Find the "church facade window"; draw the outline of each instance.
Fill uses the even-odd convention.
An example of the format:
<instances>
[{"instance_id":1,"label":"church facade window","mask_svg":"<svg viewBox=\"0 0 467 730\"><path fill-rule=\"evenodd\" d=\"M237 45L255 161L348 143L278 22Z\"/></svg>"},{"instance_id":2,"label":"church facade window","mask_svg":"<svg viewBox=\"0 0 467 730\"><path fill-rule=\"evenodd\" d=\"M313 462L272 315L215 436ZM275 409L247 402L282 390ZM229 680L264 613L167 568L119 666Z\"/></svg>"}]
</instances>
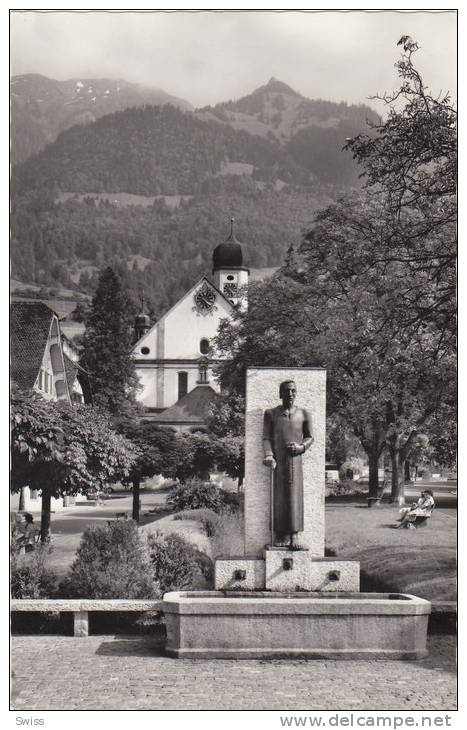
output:
<instances>
[{"instance_id":1,"label":"church facade window","mask_svg":"<svg viewBox=\"0 0 467 730\"><path fill-rule=\"evenodd\" d=\"M202 355L208 355L210 346L209 339L205 338L201 338L199 346L199 350Z\"/></svg>"},{"instance_id":2,"label":"church facade window","mask_svg":"<svg viewBox=\"0 0 467 730\"><path fill-rule=\"evenodd\" d=\"M179 371L178 374L178 401L182 398L187 394L188 390L188 373L185 371Z\"/></svg>"}]
</instances>

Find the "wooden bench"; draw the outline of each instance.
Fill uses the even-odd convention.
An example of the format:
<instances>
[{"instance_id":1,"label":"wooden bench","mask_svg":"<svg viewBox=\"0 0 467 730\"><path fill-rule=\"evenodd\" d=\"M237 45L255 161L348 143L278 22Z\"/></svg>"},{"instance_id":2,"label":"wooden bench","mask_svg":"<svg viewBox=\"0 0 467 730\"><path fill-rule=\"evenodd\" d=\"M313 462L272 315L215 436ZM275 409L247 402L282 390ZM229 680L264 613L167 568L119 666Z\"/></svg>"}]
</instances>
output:
<instances>
[{"instance_id":1,"label":"wooden bench","mask_svg":"<svg viewBox=\"0 0 467 730\"><path fill-rule=\"evenodd\" d=\"M89 612L155 612L162 609L163 602L159 600L143 600L137 599L131 600L115 599L12 599L10 603L10 611L31 612L64 612L73 613L74 619L74 637L87 637L89 633Z\"/></svg>"}]
</instances>

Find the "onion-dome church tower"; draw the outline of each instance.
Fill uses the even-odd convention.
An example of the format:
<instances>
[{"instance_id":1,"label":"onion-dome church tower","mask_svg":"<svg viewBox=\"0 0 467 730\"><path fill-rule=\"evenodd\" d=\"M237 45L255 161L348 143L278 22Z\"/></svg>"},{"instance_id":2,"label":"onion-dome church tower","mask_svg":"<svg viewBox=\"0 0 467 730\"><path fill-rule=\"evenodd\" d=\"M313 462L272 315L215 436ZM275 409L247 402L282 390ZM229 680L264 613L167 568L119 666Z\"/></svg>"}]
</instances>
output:
<instances>
[{"instance_id":1,"label":"onion-dome church tower","mask_svg":"<svg viewBox=\"0 0 467 730\"><path fill-rule=\"evenodd\" d=\"M248 285L249 270L244 264L242 246L235 236L234 229L234 218L231 218L231 227L230 234L226 241L218 245L213 252L213 267L212 272L216 286L233 305L237 305L242 302L246 302L246 292L244 288Z\"/></svg>"}]
</instances>

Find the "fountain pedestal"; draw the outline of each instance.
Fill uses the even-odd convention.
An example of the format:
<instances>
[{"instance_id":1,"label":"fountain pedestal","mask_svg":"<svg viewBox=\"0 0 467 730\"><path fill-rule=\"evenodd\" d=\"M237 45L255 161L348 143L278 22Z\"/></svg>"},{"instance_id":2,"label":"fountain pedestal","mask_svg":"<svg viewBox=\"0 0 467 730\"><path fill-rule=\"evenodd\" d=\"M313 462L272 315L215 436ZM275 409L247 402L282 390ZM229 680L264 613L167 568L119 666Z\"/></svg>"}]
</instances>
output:
<instances>
[{"instance_id":1,"label":"fountain pedestal","mask_svg":"<svg viewBox=\"0 0 467 730\"><path fill-rule=\"evenodd\" d=\"M308 657L344 658L371 657L419 659L426 655L426 636L431 603L411 595L380 593L359 593L359 562L324 557L325 401L325 371L317 368L300 369L254 368L247 372L245 473L245 551L243 555L217 558L215 565L215 591L167 593L164 597L164 612L167 631L167 652L170 656L209 658ZM296 550L264 546L271 545L271 471L263 465L262 434L264 410L276 404L280 381L295 380L298 393L297 402L312 413L314 442L303 458L304 530L298 535L308 549Z\"/></svg>"},{"instance_id":2,"label":"fountain pedestal","mask_svg":"<svg viewBox=\"0 0 467 730\"><path fill-rule=\"evenodd\" d=\"M399 594L319 593L209 591L167 593L164 597L164 612L167 631L166 651L170 656L196 658L261 658L274 657L347 658L396 658L419 659L426 656L426 635L430 605L428 601L411 596Z\"/></svg>"}]
</instances>

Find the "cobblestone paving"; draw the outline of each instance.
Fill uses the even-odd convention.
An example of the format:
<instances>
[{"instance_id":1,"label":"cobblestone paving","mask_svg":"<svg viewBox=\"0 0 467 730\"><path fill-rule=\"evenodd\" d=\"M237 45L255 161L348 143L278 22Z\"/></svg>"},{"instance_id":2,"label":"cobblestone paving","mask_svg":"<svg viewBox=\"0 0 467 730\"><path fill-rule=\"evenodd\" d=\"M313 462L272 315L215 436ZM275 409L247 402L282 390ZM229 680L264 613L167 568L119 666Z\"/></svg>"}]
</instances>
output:
<instances>
[{"instance_id":1,"label":"cobblestone paving","mask_svg":"<svg viewBox=\"0 0 467 730\"><path fill-rule=\"evenodd\" d=\"M389 660L307 660L203 660L173 659L162 656L159 646L149 638L97 636L81 639L58 636L15 636L12 641L12 663L14 675L12 691L12 708L18 710L258 710L408 710L427 710L448 711L456 709L455 636L432 636L429 640L430 656L423 660L415 662Z\"/></svg>"}]
</instances>

